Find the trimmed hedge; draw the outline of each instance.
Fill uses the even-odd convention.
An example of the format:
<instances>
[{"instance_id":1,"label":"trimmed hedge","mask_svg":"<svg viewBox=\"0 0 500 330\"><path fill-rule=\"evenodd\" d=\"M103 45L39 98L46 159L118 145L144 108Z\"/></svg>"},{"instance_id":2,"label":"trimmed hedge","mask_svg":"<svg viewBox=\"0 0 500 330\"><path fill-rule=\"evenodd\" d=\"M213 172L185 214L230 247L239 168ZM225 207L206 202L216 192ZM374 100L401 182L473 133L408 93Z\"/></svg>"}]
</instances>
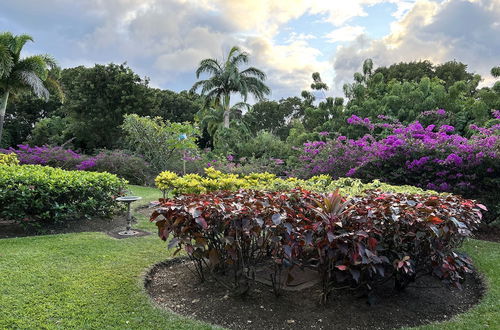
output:
<instances>
[{"instance_id":1,"label":"trimmed hedge","mask_svg":"<svg viewBox=\"0 0 500 330\"><path fill-rule=\"evenodd\" d=\"M6 154L0 153L0 164L11 165L18 165L19 163L19 161L16 154Z\"/></svg>"},{"instance_id":2,"label":"trimmed hedge","mask_svg":"<svg viewBox=\"0 0 500 330\"><path fill-rule=\"evenodd\" d=\"M249 189L269 191L285 191L300 187L311 191L324 193L334 191L339 189L340 193L347 196L359 196L364 194L367 190L379 189L386 192L394 192L422 194L437 194L435 191L422 189L417 187L409 186L399 186L391 185L375 180L369 183L363 183L360 179L344 178L334 180L328 175L320 175L312 177L307 180L299 179L294 177L284 178L280 178L273 174L265 172L261 173L251 173L247 175L240 175L229 173L223 173L211 167L204 169L206 176L201 176L197 174L188 174L183 176L179 176L175 173L168 171L161 172L155 179L156 186L163 191L171 191L176 195L197 193L197 194L223 190L235 191L239 189Z\"/></svg>"},{"instance_id":3,"label":"trimmed hedge","mask_svg":"<svg viewBox=\"0 0 500 330\"><path fill-rule=\"evenodd\" d=\"M122 194L125 188L126 181L108 173L103 173L76 171L68 171L47 166L35 165L9 166L0 164L0 218L15 221L27 226L41 226L45 224L60 224L70 220L95 217L109 217L118 205L113 198Z\"/></svg>"}]
</instances>

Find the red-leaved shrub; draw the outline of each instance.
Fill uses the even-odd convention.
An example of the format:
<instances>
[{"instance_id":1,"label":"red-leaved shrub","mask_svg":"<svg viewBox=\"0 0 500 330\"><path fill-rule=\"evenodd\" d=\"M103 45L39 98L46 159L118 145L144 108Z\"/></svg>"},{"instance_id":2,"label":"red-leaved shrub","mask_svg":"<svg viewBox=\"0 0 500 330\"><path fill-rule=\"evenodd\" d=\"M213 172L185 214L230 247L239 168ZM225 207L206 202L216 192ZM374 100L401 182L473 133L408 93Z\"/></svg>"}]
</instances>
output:
<instances>
[{"instance_id":1,"label":"red-leaved shrub","mask_svg":"<svg viewBox=\"0 0 500 330\"><path fill-rule=\"evenodd\" d=\"M272 260L275 270L273 280L275 291L279 293L281 273L288 272L294 267L306 267L318 271L322 282L321 302L325 302L332 291L340 286L363 287L370 291L378 285L390 279L394 280L396 288L403 289L419 274L429 273L450 284L458 286L472 266L468 258L455 250L479 223L483 206L457 196L439 196L404 194L392 194L373 191L362 197L358 197L345 201L337 192L326 196L298 189L286 192L267 192L247 190L236 192L221 191L199 195L187 195L168 200L161 200L161 206L151 215L151 221L156 221L160 236L164 241L173 236L168 244L168 248L184 249L195 264L199 276L203 280L207 273L230 272L234 275L234 286L240 293L247 292L249 283L254 277L255 268Z\"/></svg>"}]
</instances>

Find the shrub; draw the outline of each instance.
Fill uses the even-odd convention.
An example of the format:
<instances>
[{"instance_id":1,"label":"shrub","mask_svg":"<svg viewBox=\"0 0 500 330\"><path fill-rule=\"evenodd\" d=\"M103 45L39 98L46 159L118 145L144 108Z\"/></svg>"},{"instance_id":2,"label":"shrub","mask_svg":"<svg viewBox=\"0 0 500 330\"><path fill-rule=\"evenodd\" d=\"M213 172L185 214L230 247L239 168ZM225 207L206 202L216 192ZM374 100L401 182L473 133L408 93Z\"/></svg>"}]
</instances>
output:
<instances>
[{"instance_id":1,"label":"shrub","mask_svg":"<svg viewBox=\"0 0 500 330\"><path fill-rule=\"evenodd\" d=\"M444 196L391 193L371 191L362 197L357 197L347 201L336 192L327 196L299 189L282 192L268 192L249 190L241 190L237 192L220 191L206 194L182 196L168 200L163 199L160 207L151 215L151 221L156 221L160 238L165 241L172 235L167 247L184 250L195 263L197 272L202 280L209 274L229 271L234 277L233 288L242 293L247 291L257 267L270 262L274 270L272 277L275 292L279 293L281 273L288 274L293 267L306 267L317 271L322 281L321 302L326 302L328 296L339 287L362 287L370 291L385 281L393 278L396 289L403 289L421 273L430 273L447 283L458 286L464 279L464 274L471 271L471 261L464 255L455 250L480 222L482 205L453 195Z\"/></svg>"},{"instance_id":2,"label":"shrub","mask_svg":"<svg viewBox=\"0 0 500 330\"><path fill-rule=\"evenodd\" d=\"M103 150L96 155L85 160L76 166L76 169L81 170L87 170L99 172L108 172L116 175L121 178L126 179L129 183L139 185L148 185L152 184L153 178L152 170L147 162L142 158L121 150Z\"/></svg>"},{"instance_id":3,"label":"shrub","mask_svg":"<svg viewBox=\"0 0 500 330\"><path fill-rule=\"evenodd\" d=\"M46 166L34 165L12 166L0 165L0 218L15 221L27 226L42 226L46 224L61 224L67 221L93 217L106 217L110 215L117 205L113 198L120 195L124 190L126 182L112 174L77 171L68 171Z\"/></svg>"},{"instance_id":4,"label":"shrub","mask_svg":"<svg viewBox=\"0 0 500 330\"><path fill-rule=\"evenodd\" d=\"M369 180L377 179L394 184L407 184L435 190L457 193L483 200L492 209L498 209L493 214L500 215L500 197L498 187L500 183L500 139L498 133L500 125L494 125L490 128L481 128L471 124L470 130L475 133L469 139L452 133L454 128L448 125L437 126L431 125L424 127L418 122L405 126L398 123L373 124L369 120L353 116L347 121L353 125L363 125L371 131L382 128L387 134L379 134L378 138L368 134L362 138L355 140L339 137L326 142L318 141L306 143L302 151L301 164L296 174L303 177L321 174L328 174L335 178L346 176Z\"/></svg>"},{"instance_id":5,"label":"shrub","mask_svg":"<svg viewBox=\"0 0 500 330\"><path fill-rule=\"evenodd\" d=\"M8 154L0 153L0 165L18 165L19 163L19 161L16 155L17 154L12 153Z\"/></svg>"},{"instance_id":6,"label":"shrub","mask_svg":"<svg viewBox=\"0 0 500 330\"><path fill-rule=\"evenodd\" d=\"M102 150L95 156L89 156L78 153L70 149L65 149L59 146L38 146L32 147L28 145L18 145L18 149L11 148L7 149L0 149L0 152L11 153L17 155L22 165L45 165L60 168L67 170L85 170L99 172L108 172L117 175L133 184L144 185L151 184L153 180L153 173L148 163L142 158L122 150Z\"/></svg>"},{"instance_id":7,"label":"shrub","mask_svg":"<svg viewBox=\"0 0 500 330\"><path fill-rule=\"evenodd\" d=\"M189 123L180 123L164 121L159 117L152 118L146 117L141 117L135 114L125 115L122 129L125 134L125 139L128 146L132 150L146 159L157 173L166 169L171 159L175 156L180 156L179 151L183 151L197 149L195 142L200 133L198 128Z\"/></svg>"},{"instance_id":8,"label":"shrub","mask_svg":"<svg viewBox=\"0 0 500 330\"><path fill-rule=\"evenodd\" d=\"M65 149L58 146L54 147L45 145L32 147L28 145L17 145L18 148L0 149L0 152L7 153L15 153L19 160L20 164L25 165L45 165L70 170L75 169L76 165L80 163L84 160L84 157L71 149Z\"/></svg>"},{"instance_id":9,"label":"shrub","mask_svg":"<svg viewBox=\"0 0 500 330\"><path fill-rule=\"evenodd\" d=\"M205 169L206 177L201 176L197 174L188 174L184 176L178 176L175 173L167 171L160 173L155 180L157 187L163 191L172 191L175 195L183 194L202 193L221 190L230 190L234 191L242 188L249 189L256 189L270 191L281 191L293 189L299 187L318 192L327 192L339 189L341 193L346 195L355 196L363 194L366 190L379 189L390 192L435 193L434 191L426 191L422 189L410 186L393 186L381 182L377 180L369 183L362 183L359 179L345 178L334 180L328 175L320 175L312 177L307 180L299 179L294 177L284 178L280 178L271 173L251 173L247 175L238 175L230 173L223 173L211 167Z\"/></svg>"}]
</instances>

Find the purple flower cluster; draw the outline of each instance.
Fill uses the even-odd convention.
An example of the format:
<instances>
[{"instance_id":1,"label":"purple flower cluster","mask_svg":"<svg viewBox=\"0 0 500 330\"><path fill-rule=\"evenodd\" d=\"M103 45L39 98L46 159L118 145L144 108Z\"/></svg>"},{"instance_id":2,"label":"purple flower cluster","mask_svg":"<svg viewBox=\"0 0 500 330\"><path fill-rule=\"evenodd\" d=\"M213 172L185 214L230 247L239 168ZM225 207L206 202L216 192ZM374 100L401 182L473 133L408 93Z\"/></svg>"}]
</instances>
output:
<instances>
[{"instance_id":1,"label":"purple flower cluster","mask_svg":"<svg viewBox=\"0 0 500 330\"><path fill-rule=\"evenodd\" d=\"M429 125L425 127L417 121L406 126L397 123L375 124L356 116L352 116L347 120L350 124L355 125L388 127L392 134L378 139L368 134L358 139L348 139L344 135L327 141L317 141L305 143L300 156L304 168L300 173L303 177L326 173L334 177L351 176L369 179L379 179L395 183L411 184L443 191L460 191L478 189L483 179L487 182L497 174L500 168L500 124L486 129L471 124L471 129L476 133L469 139L454 133L455 127L448 125ZM444 109L436 110L436 114L443 114Z\"/></svg>"},{"instance_id":2,"label":"purple flower cluster","mask_svg":"<svg viewBox=\"0 0 500 330\"><path fill-rule=\"evenodd\" d=\"M61 147L39 146L32 147L28 145L21 145L16 146L19 148L0 149L0 153L15 153L17 156L21 164L43 165L47 165L56 167L69 168L80 162L81 155L70 149L65 149Z\"/></svg>"}]
</instances>

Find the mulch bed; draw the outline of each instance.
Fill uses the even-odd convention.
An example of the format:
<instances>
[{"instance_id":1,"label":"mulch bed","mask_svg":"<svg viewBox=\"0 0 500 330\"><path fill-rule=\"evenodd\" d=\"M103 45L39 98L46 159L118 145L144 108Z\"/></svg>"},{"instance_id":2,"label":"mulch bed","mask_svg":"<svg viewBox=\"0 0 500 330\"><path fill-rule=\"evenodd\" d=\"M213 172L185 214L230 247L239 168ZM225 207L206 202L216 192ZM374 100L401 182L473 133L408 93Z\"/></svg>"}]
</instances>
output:
<instances>
[{"instance_id":1,"label":"mulch bed","mask_svg":"<svg viewBox=\"0 0 500 330\"><path fill-rule=\"evenodd\" d=\"M479 302L484 292L483 282L477 274L469 275L462 290L448 288L435 278L427 276L421 278L403 292L396 292L390 284L377 291L375 304L371 306L367 304L367 298L349 290L337 291L326 307L318 305L319 289L317 285L300 291L285 291L278 299L274 295L270 287L261 283L254 284L248 296L244 297L234 296L218 282L212 279L201 283L194 273L192 264L184 258L174 258L153 266L145 277L145 288L154 302L161 307L181 315L232 329L303 329L307 328L322 329L390 329L405 326L415 326L438 321L445 321L457 314L464 312Z\"/></svg>"}]
</instances>

